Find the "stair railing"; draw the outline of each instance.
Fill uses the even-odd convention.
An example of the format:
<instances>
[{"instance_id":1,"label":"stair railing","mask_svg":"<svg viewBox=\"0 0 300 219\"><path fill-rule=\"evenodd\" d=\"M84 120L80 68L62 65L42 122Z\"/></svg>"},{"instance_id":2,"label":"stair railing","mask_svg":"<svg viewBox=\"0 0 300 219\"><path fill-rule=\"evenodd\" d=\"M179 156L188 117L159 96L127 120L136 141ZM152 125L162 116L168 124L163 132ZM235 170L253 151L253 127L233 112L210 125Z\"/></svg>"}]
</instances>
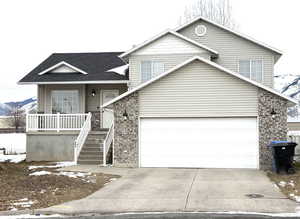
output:
<instances>
[{"instance_id":1,"label":"stair railing","mask_svg":"<svg viewBox=\"0 0 300 219\"><path fill-rule=\"evenodd\" d=\"M103 166L106 166L106 158L110 148L113 143L114 135L114 124L112 123L111 127L110 127L105 139L103 143Z\"/></svg>"},{"instance_id":2,"label":"stair railing","mask_svg":"<svg viewBox=\"0 0 300 219\"><path fill-rule=\"evenodd\" d=\"M78 136L74 142L74 160L77 165L78 158L82 148L89 133L91 129L91 120L92 114L90 113L89 112L84 123L82 127Z\"/></svg>"}]
</instances>

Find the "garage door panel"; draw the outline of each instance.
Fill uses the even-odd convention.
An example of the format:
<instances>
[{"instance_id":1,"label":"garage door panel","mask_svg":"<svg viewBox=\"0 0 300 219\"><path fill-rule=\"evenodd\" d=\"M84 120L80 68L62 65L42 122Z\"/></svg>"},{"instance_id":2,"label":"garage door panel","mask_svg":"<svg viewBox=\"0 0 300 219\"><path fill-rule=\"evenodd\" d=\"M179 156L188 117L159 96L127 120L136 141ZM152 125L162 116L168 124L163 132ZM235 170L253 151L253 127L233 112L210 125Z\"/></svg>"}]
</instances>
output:
<instances>
[{"instance_id":1,"label":"garage door panel","mask_svg":"<svg viewBox=\"0 0 300 219\"><path fill-rule=\"evenodd\" d=\"M258 168L258 145L256 118L158 118L146 118L141 120L140 149L141 167L177 167L232 168Z\"/></svg>"}]
</instances>

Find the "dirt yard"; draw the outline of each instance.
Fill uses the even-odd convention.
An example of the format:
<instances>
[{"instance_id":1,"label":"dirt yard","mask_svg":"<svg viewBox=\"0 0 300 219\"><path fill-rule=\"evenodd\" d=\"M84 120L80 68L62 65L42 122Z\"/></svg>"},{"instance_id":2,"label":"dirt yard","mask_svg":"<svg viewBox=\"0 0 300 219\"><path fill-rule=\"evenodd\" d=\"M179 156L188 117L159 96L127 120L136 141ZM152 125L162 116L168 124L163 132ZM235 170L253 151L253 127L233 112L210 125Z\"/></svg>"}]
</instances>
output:
<instances>
[{"instance_id":1,"label":"dirt yard","mask_svg":"<svg viewBox=\"0 0 300 219\"><path fill-rule=\"evenodd\" d=\"M52 165L48 163L39 163L41 162L27 163L23 162L18 164L12 163L0 163L0 211L13 210L34 209L47 207L69 201L82 198L87 196L104 186L107 183L119 177L119 176L114 175L87 173L65 172L58 171L58 168L45 168L44 165ZM43 166L39 168L37 167L32 168L32 166Z\"/></svg>"},{"instance_id":2,"label":"dirt yard","mask_svg":"<svg viewBox=\"0 0 300 219\"><path fill-rule=\"evenodd\" d=\"M297 202L300 202L300 163L298 163L295 165L296 173L294 174L289 174L283 173L277 174L270 172L266 173L269 177L280 189L288 198Z\"/></svg>"}]
</instances>

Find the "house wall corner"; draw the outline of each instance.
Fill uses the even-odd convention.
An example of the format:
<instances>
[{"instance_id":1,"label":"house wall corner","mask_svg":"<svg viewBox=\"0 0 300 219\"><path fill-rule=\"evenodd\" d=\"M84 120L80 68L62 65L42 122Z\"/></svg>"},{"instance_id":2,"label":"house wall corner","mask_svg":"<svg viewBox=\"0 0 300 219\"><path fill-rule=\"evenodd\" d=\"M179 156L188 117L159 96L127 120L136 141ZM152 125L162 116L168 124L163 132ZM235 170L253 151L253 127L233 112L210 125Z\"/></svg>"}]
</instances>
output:
<instances>
[{"instance_id":1,"label":"house wall corner","mask_svg":"<svg viewBox=\"0 0 300 219\"><path fill-rule=\"evenodd\" d=\"M262 89L258 89L258 109L259 147L259 166L261 170L272 170L272 162L273 160L272 156L272 152L270 148L268 148L268 144L272 141L277 140L287 140L287 101L282 98ZM272 109L275 109L276 114L273 119L271 113Z\"/></svg>"},{"instance_id":2,"label":"house wall corner","mask_svg":"<svg viewBox=\"0 0 300 219\"><path fill-rule=\"evenodd\" d=\"M139 118L139 110L138 91L126 97L113 104L114 114L114 139L113 162L114 166L119 167L139 167L139 147L138 140ZM126 121L123 115L126 110L128 117Z\"/></svg>"}]
</instances>

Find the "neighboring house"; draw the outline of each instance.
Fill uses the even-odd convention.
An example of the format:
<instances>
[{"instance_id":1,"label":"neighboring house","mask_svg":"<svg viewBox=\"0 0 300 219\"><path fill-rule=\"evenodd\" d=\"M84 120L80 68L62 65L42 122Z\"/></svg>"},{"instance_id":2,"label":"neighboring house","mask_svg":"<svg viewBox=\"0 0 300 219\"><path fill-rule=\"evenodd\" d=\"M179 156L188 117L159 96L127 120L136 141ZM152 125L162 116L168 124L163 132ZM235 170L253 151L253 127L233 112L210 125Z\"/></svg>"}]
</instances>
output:
<instances>
[{"instance_id":1,"label":"neighboring house","mask_svg":"<svg viewBox=\"0 0 300 219\"><path fill-rule=\"evenodd\" d=\"M45 114L27 115L27 155L29 160L54 159L79 158L79 163L90 163L100 156L91 150L97 146L101 154L99 159L105 164L110 151L112 155L112 165L124 167L192 167L215 168L250 168L271 169L271 153L267 146L271 140L285 140L287 133L287 107L295 105L296 101L279 93L273 89L273 68L281 55L280 51L242 34L235 32L201 17L173 30L168 30L123 53L67 54L54 54L21 80L20 84L38 84L38 110ZM92 112L92 132L89 128L91 116L87 112ZM97 136L104 135L103 145ZM72 143L77 136L75 151ZM74 129L79 129L80 133L74 133Z\"/></svg>"}]
</instances>

